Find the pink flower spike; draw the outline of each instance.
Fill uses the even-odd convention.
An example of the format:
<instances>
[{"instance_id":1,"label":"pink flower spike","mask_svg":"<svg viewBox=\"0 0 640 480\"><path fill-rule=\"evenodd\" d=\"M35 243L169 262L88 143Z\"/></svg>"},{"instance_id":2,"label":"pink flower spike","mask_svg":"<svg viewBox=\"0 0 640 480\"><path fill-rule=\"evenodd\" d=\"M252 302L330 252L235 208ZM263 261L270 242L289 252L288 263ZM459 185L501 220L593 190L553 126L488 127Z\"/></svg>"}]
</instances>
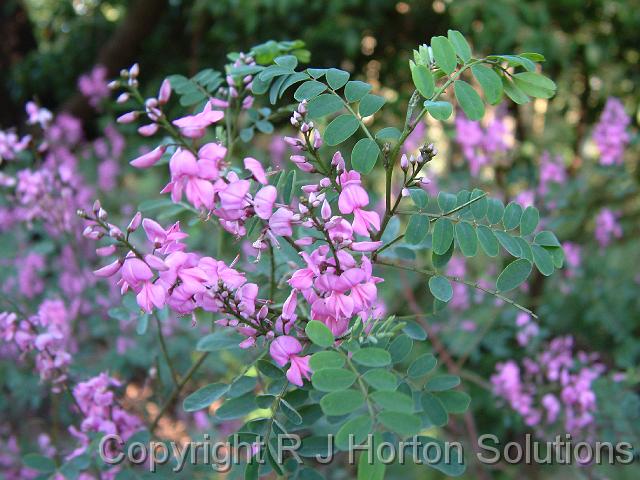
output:
<instances>
[{"instance_id":1,"label":"pink flower spike","mask_svg":"<svg viewBox=\"0 0 640 480\"><path fill-rule=\"evenodd\" d=\"M97 277L104 278L111 277L121 269L122 263L119 259L110 264L103 267L93 272Z\"/></svg>"},{"instance_id":2,"label":"pink flower spike","mask_svg":"<svg viewBox=\"0 0 640 480\"><path fill-rule=\"evenodd\" d=\"M162 145L147 153L129 162L131 165L137 168L148 168L153 166L159 161L166 150L166 146Z\"/></svg>"},{"instance_id":3,"label":"pink flower spike","mask_svg":"<svg viewBox=\"0 0 640 480\"><path fill-rule=\"evenodd\" d=\"M277 197L277 189L273 186L267 185L257 192L254 199L254 209L259 218L266 220L271 217L274 203Z\"/></svg>"},{"instance_id":4,"label":"pink flower spike","mask_svg":"<svg viewBox=\"0 0 640 480\"><path fill-rule=\"evenodd\" d=\"M244 160L244 167L251 172L255 179L260 183L267 186L268 181L263 167L261 163L257 159L250 157L246 157Z\"/></svg>"}]
</instances>

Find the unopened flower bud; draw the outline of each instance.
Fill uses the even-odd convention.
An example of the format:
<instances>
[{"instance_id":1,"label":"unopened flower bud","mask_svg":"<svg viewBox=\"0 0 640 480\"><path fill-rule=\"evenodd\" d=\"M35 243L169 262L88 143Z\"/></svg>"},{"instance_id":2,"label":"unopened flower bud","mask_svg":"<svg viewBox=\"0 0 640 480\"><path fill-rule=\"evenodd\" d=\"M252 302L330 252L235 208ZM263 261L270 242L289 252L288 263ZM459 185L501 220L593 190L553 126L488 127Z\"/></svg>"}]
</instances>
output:
<instances>
[{"instance_id":1,"label":"unopened flower bud","mask_svg":"<svg viewBox=\"0 0 640 480\"><path fill-rule=\"evenodd\" d=\"M407 171L409 167L409 162L405 153L401 156L400 165L402 169L402 170Z\"/></svg>"},{"instance_id":2,"label":"unopened flower bud","mask_svg":"<svg viewBox=\"0 0 640 480\"><path fill-rule=\"evenodd\" d=\"M101 207L98 211L97 215L100 220L105 221L107 220L108 216L108 214L106 210L102 208Z\"/></svg>"},{"instance_id":3,"label":"unopened flower bud","mask_svg":"<svg viewBox=\"0 0 640 480\"><path fill-rule=\"evenodd\" d=\"M139 74L140 68L138 63L135 63L129 70L129 75L134 78L138 76Z\"/></svg>"},{"instance_id":4,"label":"unopened flower bud","mask_svg":"<svg viewBox=\"0 0 640 480\"><path fill-rule=\"evenodd\" d=\"M137 230L139 227L142 221L142 216L141 212L137 212L132 219L129 224L127 228L127 232L131 233Z\"/></svg>"},{"instance_id":5,"label":"unopened flower bud","mask_svg":"<svg viewBox=\"0 0 640 480\"><path fill-rule=\"evenodd\" d=\"M125 92L123 93L121 93L117 98L116 102L119 104L120 104L124 103L128 101L130 97L129 93Z\"/></svg>"},{"instance_id":6,"label":"unopened flower bud","mask_svg":"<svg viewBox=\"0 0 640 480\"><path fill-rule=\"evenodd\" d=\"M117 118L117 123L126 124L131 123L137 119L139 115L139 112L135 111L131 111L133 112L128 112L122 115Z\"/></svg>"},{"instance_id":7,"label":"unopened flower bud","mask_svg":"<svg viewBox=\"0 0 640 480\"><path fill-rule=\"evenodd\" d=\"M97 215L98 211L102 208L99 200L95 200L92 208L93 212L93 213Z\"/></svg>"},{"instance_id":8,"label":"unopened flower bud","mask_svg":"<svg viewBox=\"0 0 640 480\"><path fill-rule=\"evenodd\" d=\"M331 218L332 213L330 205L325 199L322 204L321 213L322 217L325 221Z\"/></svg>"},{"instance_id":9,"label":"unopened flower bud","mask_svg":"<svg viewBox=\"0 0 640 480\"><path fill-rule=\"evenodd\" d=\"M169 100L171 95L171 85L169 80L168 79L164 79L161 85L158 95L158 101L162 106L162 104L166 104Z\"/></svg>"},{"instance_id":10,"label":"unopened flower bud","mask_svg":"<svg viewBox=\"0 0 640 480\"><path fill-rule=\"evenodd\" d=\"M123 233L117 226L113 225L111 225L109 231L109 236L116 239L120 240L124 238L124 234Z\"/></svg>"}]
</instances>

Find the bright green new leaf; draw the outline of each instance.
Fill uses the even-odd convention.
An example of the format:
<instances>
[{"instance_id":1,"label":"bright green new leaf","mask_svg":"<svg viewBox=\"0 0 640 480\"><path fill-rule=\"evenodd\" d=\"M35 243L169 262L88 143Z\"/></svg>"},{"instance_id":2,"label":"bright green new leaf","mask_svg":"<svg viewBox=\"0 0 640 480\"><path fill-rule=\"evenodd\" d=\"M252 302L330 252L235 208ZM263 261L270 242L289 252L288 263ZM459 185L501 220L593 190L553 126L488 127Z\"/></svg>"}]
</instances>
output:
<instances>
[{"instance_id":1,"label":"bright green new leaf","mask_svg":"<svg viewBox=\"0 0 640 480\"><path fill-rule=\"evenodd\" d=\"M412 61L411 70L412 80L419 93L426 99L430 98L433 94L435 89L435 85L433 77L429 68L423 65L415 65Z\"/></svg>"},{"instance_id":2,"label":"bright green new leaf","mask_svg":"<svg viewBox=\"0 0 640 480\"><path fill-rule=\"evenodd\" d=\"M432 39L431 45L435 61L439 68L447 74L451 74L456 69L457 63L456 54L453 46L447 38L443 36L437 36Z\"/></svg>"}]
</instances>

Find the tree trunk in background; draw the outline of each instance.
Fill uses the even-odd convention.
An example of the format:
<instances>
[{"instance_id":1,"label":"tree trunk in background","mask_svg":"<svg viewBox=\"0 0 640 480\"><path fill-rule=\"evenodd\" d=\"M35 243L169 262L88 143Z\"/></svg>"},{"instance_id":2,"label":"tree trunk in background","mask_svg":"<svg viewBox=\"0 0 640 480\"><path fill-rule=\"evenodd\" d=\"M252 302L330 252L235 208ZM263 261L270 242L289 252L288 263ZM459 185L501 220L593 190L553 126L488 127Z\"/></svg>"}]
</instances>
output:
<instances>
[{"instance_id":1,"label":"tree trunk in background","mask_svg":"<svg viewBox=\"0 0 640 480\"><path fill-rule=\"evenodd\" d=\"M0 108L0 126L9 127L18 123L18 119L24 114L22 105L15 105L11 100L9 80L7 73L15 64L19 62L31 51L37 48L37 43L31 27L26 9L21 1L17 0L3 1L0 7L0 30L1 34L0 47L0 70L2 77L0 81L0 97L2 104Z\"/></svg>"},{"instance_id":2,"label":"tree trunk in background","mask_svg":"<svg viewBox=\"0 0 640 480\"><path fill-rule=\"evenodd\" d=\"M130 67L135 61L143 42L153 31L168 5L168 0L136 0L131 4L123 21L116 29L111 37L100 50L97 56L96 63L106 67L110 78L115 77L121 69ZM86 124L94 115L94 110L79 92L62 104L61 110L67 111L79 118Z\"/></svg>"}]
</instances>

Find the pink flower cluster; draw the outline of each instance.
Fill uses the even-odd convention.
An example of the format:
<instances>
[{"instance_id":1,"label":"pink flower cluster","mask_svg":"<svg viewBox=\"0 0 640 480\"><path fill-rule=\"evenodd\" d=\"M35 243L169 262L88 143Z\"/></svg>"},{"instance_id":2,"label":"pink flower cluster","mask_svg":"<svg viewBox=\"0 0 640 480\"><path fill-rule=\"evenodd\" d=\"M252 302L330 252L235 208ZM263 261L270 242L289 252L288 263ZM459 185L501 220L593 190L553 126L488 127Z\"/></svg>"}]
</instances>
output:
<instances>
[{"instance_id":1,"label":"pink flower cluster","mask_svg":"<svg viewBox=\"0 0 640 480\"><path fill-rule=\"evenodd\" d=\"M14 342L22 356L26 356L30 352L35 352L35 366L40 375L41 380L51 382L54 391L58 391L60 385L67 380L67 369L71 362L72 357L70 352L74 347L71 332L70 317L63 302L59 300L45 300L40 306L37 314L27 318L19 319L17 314L12 312L0 312L0 328L2 332L2 339L6 342Z\"/></svg>"},{"instance_id":2,"label":"pink flower cluster","mask_svg":"<svg viewBox=\"0 0 640 480\"><path fill-rule=\"evenodd\" d=\"M631 120L625 111L624 106L620 100L614 97L608 98L598 123L593 132L593 139L597 146L600 152L600 163L604 165L622 164L624 151L630 140L630 136L627 130Z\"/></svg>"},{"instance_id":3,"label":"pink flower cluster","mask_svg":"<svg viewBox=\"0 0 640 480\"><path fill-rule=\"evenodd\" d=\"M554 338L535 359L525 358L522 362L522 369L515 360L509 360L496 366L496 372L491 378L495 394L503 399L517 412L521 415L527 425L534 427L543 435L545 429L544 425L551 426L561 420L564 430L573 434L587 436L594 420L593 416L597 406L596 397L592 387L592 382L603 374L605 367L598 360L597 354L588 354L579 350L574 356L573 349L573 337L567 336Z\"/></svg>"},{"instance_id":4,"label":"pink flower cluster","mask_svg":"<svg viewBox=\"0 0 640 480\"><path fill-rule=\"evenodd\" d=\"M461 148L465 159L468 161L471 174L475 176L479 173L482 167L490 164L494 157L498 153L503 153L509 151L509 131L504 116L497 114L484 129L480 122L470 120L461 112L457 112L455 120L456 136L456 141Z\"/></svg>"},{"instance_id":5,"label":"pink flower cluster","mask_svg":"<svg viewBox=\"0 0 640 480\"><path fill-rule=\"evenodd\" d=\"M550 184L563 185L567 180L567 174L565 168L563 159L561 155L552 156L549 152L545 151L540 158L539 175L539 181L537 189L539 195L543 196L548 193Z\"/></svg>"},{"instance_id":6,"label":"pink flower cluster","mask_svg":"<svg viewBox=\"0 0 640 480\"><path fill-rule=\"evenodd\" d=\"M80 445L68 455L67 460L85 453L91 441L89 434L95 432L118 435L125 441L142 428L143 424L140 418L127 412L117 401L113 389L121 386L120 382L104 373L76 385L73 389L73 396L82 415L84 417L78 429L74 426L69 427L70 433L79 441Z\"/></svg>"},{"instance_id":7,"label":"pink flower cluster","mask_svg":"<svg viewBox=\"0 0 640 480\"><path fill-rule=\"evenodd\" d=\"M101 101L110 96L110 91L107 80L107 69L102 65L96 65L90 72L81 76L78 81L78 88L83 95L87 98L90 105L95 108L99 107Z\"/></svg>"},{"instance_id":8,"label":"pink flower cluster","mask_svg":"<svg viewBox=\"0 0 640 480\"><path fill-rule=\"evenodd\" d=\"M619 221L620 214L607 208L602 208L596 217L595 222L595 238L602 248L606 247L611 243L614 238L621 238L623 234L623 231Z\"/></svg>"}]
</instances>

